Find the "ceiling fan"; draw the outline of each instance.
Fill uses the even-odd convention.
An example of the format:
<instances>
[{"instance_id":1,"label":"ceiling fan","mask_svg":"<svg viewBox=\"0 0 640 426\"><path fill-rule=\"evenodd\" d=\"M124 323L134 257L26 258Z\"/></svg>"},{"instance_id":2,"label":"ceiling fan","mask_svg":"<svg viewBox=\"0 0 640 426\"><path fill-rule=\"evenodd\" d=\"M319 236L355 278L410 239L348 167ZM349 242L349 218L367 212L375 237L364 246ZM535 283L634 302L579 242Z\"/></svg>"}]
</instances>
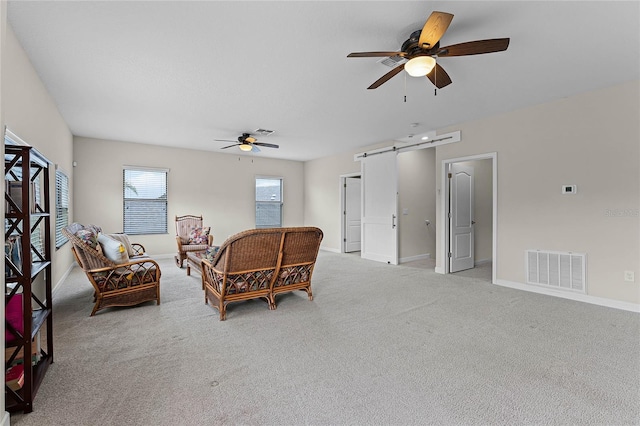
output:
<instances>
[{"instance_id":1,"label":"ceiling fan","mask_svg":"<svg viewBox=\"0 0 640 426\"><path fill-rule=\"evenodd\" d=\"M410 34L410 38L403 43L400 51L353 52L346 57L399 57L407 60L384 75L367 88L375 89L405 69L409 75L416 77L426 76L437 88L442 88L452 83L448 74L436 61L435 57L446 57L482 54L503 51L507 49L510 39L506 38L479 40L456 44L440 48L440 40L452 21L453 15L449 13L434 11L429 17L421 30L417 30Z\"/></svg>"},{"instance_id":2,"label":"ceiling fan","mask_svg":"<svg viewBox=\"0 0 640 426\"><path fill-rule=\"evenodd\" d=\"M220 148L225 149L237 146L243 151L248 152L260 152L259 146L273 148L279 148L279 145L273 144L268 143L258 142L256 138L249 133L244 133L237 138L237 143ZM216 141L235 142L230 140L226 140L215 139Z\"/></svg>"}]
</instances>

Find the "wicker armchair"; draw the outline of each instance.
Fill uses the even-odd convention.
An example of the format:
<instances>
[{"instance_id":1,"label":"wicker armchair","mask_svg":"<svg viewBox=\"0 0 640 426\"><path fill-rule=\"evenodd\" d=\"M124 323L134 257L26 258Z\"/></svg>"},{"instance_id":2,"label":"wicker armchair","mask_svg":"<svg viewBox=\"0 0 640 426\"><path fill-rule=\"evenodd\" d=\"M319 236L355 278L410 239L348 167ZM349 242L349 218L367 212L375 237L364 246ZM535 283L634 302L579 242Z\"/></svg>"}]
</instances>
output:
<instances>
[{"instance_id":1,"label":"wicker armchair","mask_svg":"<svg viewBox=\"0 0 640 426\"><path fill-rule=\"evenodd\" d=\"M231 302L260 298L267 300L269 309L276 309L275 295L290 291L301 290L307 293L309 300L313 299L311 288L311 277L323 235L320 229L312 227L254 229L245 231L230 237L224 242L212 260L202 259L202 279L205 290L205 303L209 303L218 310L221 321L226 319L226 305Z\"/></svg>"},{"instance_id":2,"label":"wicker armchair","mask_svg":"<svg viewBox=\"0 0 640 426\"><path fill-rule=\"evenodd\" d=\"M131 306L154 300L160 305L160 284L161 270L157 263L144 254L144 247L136 243L130 244L127 250L133 251L127 263L116 263L105 256L97 247L95 248L77 235L80 230L87 229L80 224L75 223L63 229L62 233L67 236L72 244L71 249L78 264L84 271L94 288L94 305L91 316L101 309L116 306ZM93 227L94 232L98 233L101 228Z\"/></svg>"},{"instance_id":3,"label":"wicker armchair","mask_svg":"<svg viewBox=\"0 0 640 426\"><path fill-rule=\"evenodd\" d=\"M176 216L175 220L176 228L176 237L178 252L175 258L176 263L179 268L183 268L183 263L187 256L187 252L192 252L203 251L213 244L213 235L209 234L209 228L203 227L203 216L185 215L183 216ZM206 235L206 242L196 241L192 238L193 232L198 230L204 234L201 235Z\"/></svg>"}]
</instances>

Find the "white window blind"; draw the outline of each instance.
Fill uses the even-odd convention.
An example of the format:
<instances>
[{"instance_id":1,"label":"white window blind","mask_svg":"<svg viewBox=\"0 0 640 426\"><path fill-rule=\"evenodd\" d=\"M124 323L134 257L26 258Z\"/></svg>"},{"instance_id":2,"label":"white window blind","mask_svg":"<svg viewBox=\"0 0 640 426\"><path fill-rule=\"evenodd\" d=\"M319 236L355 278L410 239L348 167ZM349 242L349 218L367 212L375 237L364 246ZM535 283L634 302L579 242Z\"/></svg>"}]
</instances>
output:
<instances>
[{"instance_id":1,"label":"white window blind","mask_svg":"<svg viewBox=\"0 0 640 426\"><path fill-rule=\"evenodd\" d=\"M123 213L124 233L131 235L150 234L160 234L167 233L167 183L168 171L164 169L149 169L125 167L123 171Z\"/></svg>"},{"instance_id":2,"label":"white window blind","mask_svg":"<svg viewBox=\"0 0 640 426\"><path fill-rule=\"evenodd\" d=\"M55 207L56 211L55 222L55 245L57 249L63 246L69 239L62 234L62 229L69 225L69 178L65 173L58 169L56 169L56 192Z\"/></svg>"},{"instance_id":3,"label":"white window blind","mask_svg":"<svg viewBox=\"0 0 640 426\"><path fill-rule=\"evenodd\" d=\"M256 228L269 228L282 226L282 210L283 206L282 187L282 178L256 178L255 187L256 185Z\"/></svg>"}]
</instances>

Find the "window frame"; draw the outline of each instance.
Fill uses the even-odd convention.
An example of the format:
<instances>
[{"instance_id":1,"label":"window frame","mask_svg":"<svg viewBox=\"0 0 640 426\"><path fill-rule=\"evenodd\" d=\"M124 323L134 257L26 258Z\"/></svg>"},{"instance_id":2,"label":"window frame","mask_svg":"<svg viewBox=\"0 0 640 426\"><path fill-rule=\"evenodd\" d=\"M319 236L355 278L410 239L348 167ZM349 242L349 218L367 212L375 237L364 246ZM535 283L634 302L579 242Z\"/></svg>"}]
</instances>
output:
<instances>
[{"instance_id":1,"label":"window frame","mask_svg":"<svg viewBox=\"0 0 640 426\"><path fill-rule=\"evenodd\" d=\"M255 225L256 229L264 229L281 227L283 226L284 208L284 178L280 176L271 176L257 175L254 179L254 197ZM257 188L258 188L258 180L279 180L280 200L270 201L258 200ZM276 225L262 225L258 223L258 205L272 206L270 205L279 205L279 223Z\"/></svg>"},{"instance_id":2,"label":"window frame","mask_svg":"<svg viewBox=\"0 0 640 426\"><path fill-rule=\"evenodd\" d=\"M57 250L62 247L68 242L68 238L62 233L62 229L69 225L69 217L70 209L69 205L70 181L69 176L60 168L56 165L55 172L55 249ZM63 209L66 209L66 214L62 214ZM66 206L59 204L64 204L66 201ZM66 183L61 181L66 180ZM62 216L64 219L60 220Z\"/></svg>"},{"instance_id":3,"label":"window frame","mask_svg":"<svg viewBox=\"0 0 640 426\"><path fill-rule=\"evenodd\" d=\"M155 235L168 234L168 187L169 169L139 166L134 166L124 165L122 170L122 197L123 203L122 207L123 219L123 232L129 235ZM128 172L155 173L164 175L164 187L159 189L164 189L164 199L162 196L154 198L132 197L127 197L127 177ZM153 203L149 205L162 205L163 207L156 218L161 219L160 227L156 227L155 223L147 220L140 220L140 217L135 215L143 213L131 213L127 214L127 205L134 201L139 201L149 203ZM127 216L137 217L139 220L134 223L128 223ZM162 177L157 181L162 183ZM148 225L154 223L151 227L144 225Z\"/></svg>"}]
</instances>

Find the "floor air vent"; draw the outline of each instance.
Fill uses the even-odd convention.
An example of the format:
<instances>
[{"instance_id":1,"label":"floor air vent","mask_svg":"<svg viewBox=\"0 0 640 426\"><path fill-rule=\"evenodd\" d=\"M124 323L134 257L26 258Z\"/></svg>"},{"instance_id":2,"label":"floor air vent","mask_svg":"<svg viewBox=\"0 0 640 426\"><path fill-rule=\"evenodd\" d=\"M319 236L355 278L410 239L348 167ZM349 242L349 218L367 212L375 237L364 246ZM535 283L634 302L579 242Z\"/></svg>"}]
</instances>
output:
<instances>
[{"instance_id":1,"label":"floor air vent","mask_svg":"<svg viewBox=\"0 0 640 426\"><path fill-rule=\"evenodd\" d=\"M586 291L586 278L585 274L586 262L586 255L582 253L560 252L533 250L526 250L526 266L527 284L543 285L561 290L583 293Z\"/></svg>"}]
</instances>

